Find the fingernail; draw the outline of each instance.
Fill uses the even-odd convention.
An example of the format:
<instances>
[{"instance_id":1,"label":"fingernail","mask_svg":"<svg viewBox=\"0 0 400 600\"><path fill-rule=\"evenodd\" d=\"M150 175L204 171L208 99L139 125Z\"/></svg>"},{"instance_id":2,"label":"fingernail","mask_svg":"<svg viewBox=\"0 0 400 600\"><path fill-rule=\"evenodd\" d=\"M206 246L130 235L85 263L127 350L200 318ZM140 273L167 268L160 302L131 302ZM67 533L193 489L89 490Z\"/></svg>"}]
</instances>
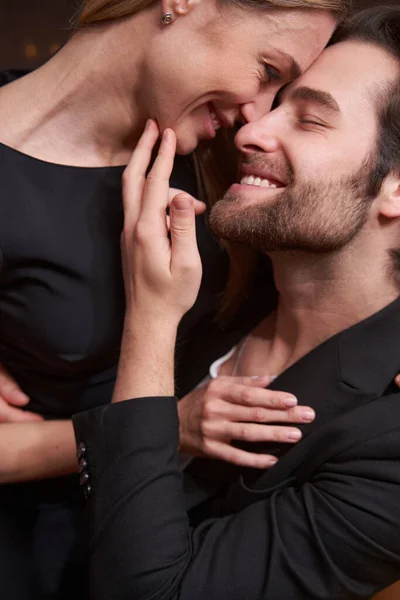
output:
<instances>
[{"instance_id":1,"label":"fingernail","mask_svg":"<svg viewBox=\"0 0 400 600\"><path fill-rule=\"evenodd\" d=\"M288 440L293 441L298 441L301 439L302 435L301 431L299 430L291 430L288 434L287 436Z\"/></svg>"},{"instance_id":2,"label":"fingernail","mask_svg":"<svg viewBox=\"0 0 400 600\"><path fill-rule=\"evenodd\" d=\"M275 465L278 461L279 460L275 457L271 457L269 461L269 463L271 466Z\"/></svg>"},{"instance_id":3,"label":"fingernail","mask_svg":"<svg viewBox=\"0 0 400 600\"><path fill-rule=\"evenodd\" d=\"M268 379L269 381L270 377L271 376L266 375L262 376L251 376L251 379L254 380L261 380Z\"/></svg>"},{"instance_id":4,"label":"fingernail","mask_svg":"<svg viewBox=\"0 0 400 600\"><path fill-rule=\"evenodd\" d=\"M187 198L178 198L173 200L173 205L176 210L182 210L180 211L188 210L190 207L190 200Z\"/></svg>"},{"instance_id":5,"label":"fingernail","mask_svg":"<svg viewBox=\"0 0 400 600\"><path fill-rule=\"evenodd\" d=\"M306 409L301 412L301 418L306 421L310 421L314 419L315 417L315 412L311 409Z\"/></svg>"},{"instance_id":6,"label":"fingernail","mask_svg":"<svg viewBox=\"0 0 400 600\"><path fill-rule=\"evenodd\" d=\"M283 402L284 406L289 407L293 407L297 405L297 398L294 396L288 396L286 397L285 397Z\"/></svg>"}]
</instances>

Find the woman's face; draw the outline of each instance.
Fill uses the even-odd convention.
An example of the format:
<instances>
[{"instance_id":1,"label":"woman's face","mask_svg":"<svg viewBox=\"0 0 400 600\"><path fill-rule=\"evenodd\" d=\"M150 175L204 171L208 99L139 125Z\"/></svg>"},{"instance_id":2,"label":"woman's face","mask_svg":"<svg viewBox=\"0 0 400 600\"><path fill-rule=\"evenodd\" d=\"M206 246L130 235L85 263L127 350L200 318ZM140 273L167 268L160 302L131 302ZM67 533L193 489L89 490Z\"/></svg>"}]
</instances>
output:
<instances>
[{"instance_id":1,"label":"woman's face","mask_svg":"<svg viewBox=\"0 0 400 600\"><path fill-rule=\"evenodd\" d=\"M264 11L227 6L218 9L214 0L198 0L186 15L177 17L174 22L160 30L147 53L141 81L147 106L143 108L147 116L157 120L161 130L171 126L177 134L179 154L185 154L194 150L200 140L213 138L220 127L232 127L235 121L247 122L257 119L270 110L274 98L279 89L310 65L326 45L335 27L334 17L327 12L303 9L292 9Z\"/></svg>"}]
</instances>

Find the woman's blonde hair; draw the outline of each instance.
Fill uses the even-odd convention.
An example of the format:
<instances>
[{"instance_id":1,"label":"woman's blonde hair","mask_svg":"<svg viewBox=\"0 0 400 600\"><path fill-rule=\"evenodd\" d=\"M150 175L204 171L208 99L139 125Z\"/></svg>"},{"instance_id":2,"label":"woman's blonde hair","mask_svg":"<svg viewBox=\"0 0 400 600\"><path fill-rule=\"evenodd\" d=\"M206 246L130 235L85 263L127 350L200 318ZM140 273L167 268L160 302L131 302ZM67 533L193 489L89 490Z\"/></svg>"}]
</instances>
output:
<instances>
[{"instance_id":1,"label":"woman's blonde hair","mask_svg":"<svg viewBox=\"0 0 400 600\"><path fill-rule=\"evenodd\" d=\"M78 13L75 25L79 28L134 15L152 5L157 0L84 0ZM291 9L296 8L325 10L331 12L341 20L348 10L350 0L220 0L221 5L226 4L233 4L244 8L263 9L284 8Z\"/></svg>"},{"instance_id":2,"label":"woman's blonde hair","mask_svg":"<svg viewBox=\"0 0 400 600\"><path fill-rule=\"evenodd\" d=\"M238 155L233 142L233 131L220 130L214 141L201 143L195 153L194 158L199 190L199 197L206 201L210 208L221 198L225 191L236 179L237 173ZM224 321L229 321L246 297L256 268L257 254L247 247L224 243L230 259L230 267L228 280L222 300L220 315ZM157 0L84 0L74 24L77 30L132 16L152 5ZM263 10L280 9L307 9L324 10L332 13L339 22L343 21L350 10L352 0L217 0L222 5L233 5L243 9Z\"/></svg>"}]
</instances>

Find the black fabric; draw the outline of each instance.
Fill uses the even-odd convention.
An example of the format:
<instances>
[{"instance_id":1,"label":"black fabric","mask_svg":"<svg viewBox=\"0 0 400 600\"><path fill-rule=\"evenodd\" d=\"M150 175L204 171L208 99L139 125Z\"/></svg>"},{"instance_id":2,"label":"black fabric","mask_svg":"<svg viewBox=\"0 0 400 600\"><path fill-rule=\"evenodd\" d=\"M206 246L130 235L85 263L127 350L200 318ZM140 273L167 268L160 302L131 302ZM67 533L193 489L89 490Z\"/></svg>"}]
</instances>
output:
<instances>
[{"instance_id":1,"label":"black fabric","mask_svg":"<svg viewBox=\"0 0 400 600\"><path fill-rule=\"evenodd\" d=\"M114 384L124 310L124 293L121 271L119 242L123 219L121 195L121 178L123 167L95 168L76 168L40 161L0 144L0 250L1 254L0 289L0 359L32 400L29 409L51 418L67 418L78 411L109 402ZM226 350L274 304L274 288L257 283L247 305L250 309L242 312L230 327L222 331L215 319L219 304L219 296L225 285L228 263L226 255L210 232L205 217L197 218L198 240L203 262L204 275L198 301L182 322L178 337L177 384L182 395L191 389L206 372L211 361ZM170 186L184 189L196 197L197 187L191 158L177 157ZM0 79L4 84L22 73L18 72L2 72Z\"/></svg>"},{"instance_id":2,"label":"black fabric","mask_svg":"<svg viewBox=\"0 0 400 600\"><path fill-rule=\"evenodd\" d=\"M176 401L172 398L145 398L128 401L74 416L77 441L85 444L91 490L87 506L90 531L90 555L91 597L95 600L244 600L344 600L367 599L400 577L400 393L386 393L400 366L400 299L380 312L328 340L304 357L274 381L274 388L294 393L299 399L315 408L317 417L313 423L303 426L304 439L295 446L264 444L253 449L278 452L280 459L276 466L265 472L237 468L206 504L201 494L196 498L202 503L203 517L191 528L187 512L188 503L196 510L195 478L192 479L192 498L186 498L177 454L178 428Z\"/></svg>"},{"instance_id":3,"label":"black fabric","mask_svg":"<svg viewBox=\"0 0 400 600\"><path fill-rule=\"evenodd\" d=\"M28 513L19 514L11 506L8 511L0 509L0 559L1 563L0 572L0 581L1 597L10 600L40 600L38 583L34 567L34 560L32 540L32 533L33 524Z\"/></svg>"},{"instance_id":4,"label":"black fabric","mask_svg":"<svg viewBox=\"0 0 400 600\"><path fill-rule=\"evenodd\" d=\"M122 167L98 168L81 168L57 165L32 158L0 143L0 360L32 400L28 408L50 419L71 417L74 413L110 402L115 379L124 311L124 295L120 257L120 236L123 220L121 189ZM210 363L233 344L261 318L274 296L274 291L256 287L248 305L250 318L243 321L239 318L223 332L215 320L220 294L226 280L228 261L225 253L210 232L205 217L198 217L197 234L204 267L204 276L197 303L181 323L178 340L177 381L182 395L193 387L204 375ZM76 476L47 481L0 487L0 511L11 521L28 509L34 512L35 523L40 523L32 533L44 589L57 589L53 573L59 573L59 585L65 590L63 571L68 572L70 563L78 564L76 548L82 545L76 524L82 504ZM171 182L172 187L185 189L195 196L197 188L191 158L177 157ZM24 75L21 71L0 72L0 86ZM70 597L85 598L84 583L78 584ZM5 541L6 533L0 531L0 547L8 547L11 541ZM50 516L58 511L59 527L52 527ZM0 587L4 562L0 551ZM47 509L49 519L42 517ZM14 600L9 589L8 600Z\"/></svg>"}]
</instances>

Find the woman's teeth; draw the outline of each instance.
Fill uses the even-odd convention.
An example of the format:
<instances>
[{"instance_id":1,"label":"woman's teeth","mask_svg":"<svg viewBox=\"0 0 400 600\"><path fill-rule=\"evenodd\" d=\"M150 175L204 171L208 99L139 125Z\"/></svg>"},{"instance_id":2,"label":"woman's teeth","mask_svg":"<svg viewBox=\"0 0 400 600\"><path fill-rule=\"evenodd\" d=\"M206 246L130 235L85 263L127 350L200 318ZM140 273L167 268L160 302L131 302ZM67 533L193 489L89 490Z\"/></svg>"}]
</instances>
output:
<instances>
[{"instance_id":1,"label":"woman's teeth","mask_svg":"<svg viewBox=\"0 0 400 600\"><path fill-rule=\"evenodd\" d=\"M259 187L277 188L277 185L272 183L267 179L263 179L259 177L255 177L251 175L250 176L246 176L241 179L240 183L243 184Z\"/></svg>"},{"instance_id":2,"label":"woman's teeth","mask_svg":"<svg viewBox=\"0 0 400 600\"><path fill-rule=\"evenodd\" d=\"M213 126L215 130L216 130L220 129L222 125L216 114L211 110L210 109L210 114Z\"/></svg>"}]
</instances>

